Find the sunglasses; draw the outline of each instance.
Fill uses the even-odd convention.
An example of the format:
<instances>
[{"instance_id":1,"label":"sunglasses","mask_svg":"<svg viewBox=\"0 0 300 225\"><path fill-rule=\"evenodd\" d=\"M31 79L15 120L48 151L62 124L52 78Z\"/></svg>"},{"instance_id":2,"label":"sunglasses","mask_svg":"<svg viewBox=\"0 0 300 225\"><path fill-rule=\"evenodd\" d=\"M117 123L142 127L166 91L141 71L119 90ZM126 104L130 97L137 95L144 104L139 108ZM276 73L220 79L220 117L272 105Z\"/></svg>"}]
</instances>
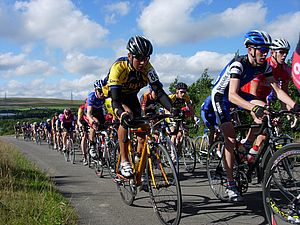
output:
<instances>
[{"instance_id":1,"label":"sunglasses","mask_svg":"<svg viewBox=\"0 0 300 225\"><path fill-rule=\"evenodd\" d=\"M187 92L185 91L178 91L182 94L185 94Z\"/></svg>"},{"instance_id":2,"label":"sunglasses","mask_svg":"<svg viewBox=\"0 0 300 225\"><path fill-rule=\"evenodd\" d=\"M287 54L290 52L286 50L279 50L276 52L278 52L282 55Z\"/></svg>"},{"instance_id":3,"label":"sunglasses","mask_svg":"<svg viewBox=\"0 0 300 225\"><path fill-rule=\"evenodd\" d=\"M139 61L147 61L151 58L148 56L147 57L140 55L133 55L134 58Z\"/></svg>"},{"instance_id":4,"label":"sunglasses","mask_svg":"<svg viewBox=\"0 0 300 225\"><path fill-rule=\"evenodd\" d=\"M263 54L269 52L269 47L253 47L258 50Z\"/></svg>"}]
</instances>

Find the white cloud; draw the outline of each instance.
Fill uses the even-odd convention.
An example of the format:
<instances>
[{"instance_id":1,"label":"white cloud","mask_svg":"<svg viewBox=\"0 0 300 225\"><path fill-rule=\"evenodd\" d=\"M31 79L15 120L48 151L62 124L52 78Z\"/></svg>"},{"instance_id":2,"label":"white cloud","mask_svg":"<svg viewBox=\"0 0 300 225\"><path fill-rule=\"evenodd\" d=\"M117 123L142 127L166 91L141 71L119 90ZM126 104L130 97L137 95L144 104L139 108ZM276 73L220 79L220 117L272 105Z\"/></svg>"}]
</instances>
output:
<instances>
[{"instance_id":1,"label":"white cloud","mask_svg":"<svg viewBox=\"0 0 300 225\"><path fill-rule=\"evenodd\" d=\"M44 41L48 46L53 47L61 48L65 50L87 48L100 46L104 41L104 39L109 31L97 23L91 20L76 9L72 2L69 0L34 0L36 1L24 2L15 2L15 10L13 14L15 19L11 21L7 19L9 17L2 11L0 11L0 18L5 18L5 20L0 22L0 28L2 36L11 37L14 39L19 39L19 41L27 42ZM9 15L11 18L11 9Z\"/></svg>"},{"instance_id":2,"label":"white cloud","mask_svg":"<svg viewBox=\"0 0 300 225\"><path fill-rule=\"evenodd\" d=\"M300 11L298 11L298 12L281 15L279 16L267 26L267 30L271 35L273 39L278 38L286 38L292 45L296 45L297 42L299 37L300 25Z\"/></svg>"},{"instance_id":3,"label":"white cloud","mask_svg":"<svg viewBox=\"0 0 300 225\"><path fill-rule=\"evenodd\" d=\"M155 42L162 45L166 45L181 42L195 42L210 38L219 37L230 37L241 33L264 22L267 10L261 2L247 3L242 4L234 8L227 8L224 12L213 14L200 15L197 19L192 17L192 13L195 7L199 5L202 1L198 0L175 1L171 0L154 0L143 11L138 20L138 24L146 36Z\"/></svg>"},{"instance_id":4,"label":"white cloud","mask_svg":"<svg viewBox=\"0 0 300 225\"><path fill-rule=\"evenodd\" d=\"M177 76L179 80L190 84L194 82L198 79L205 69L208 69L208 73L213 77L219 74L228 62L233 58L234 54L227 54L223 55L219 53L214 52L202 51L198 51L195 55L188 57L184 57L179 55L169 54L159 54L154 57L151 62L158 74L160 79L164 83L169 84L174 81Z\"/></svg>"},{"instance_id":5,"label":"white cloud","mask_svg":"<svg viewBox=\"0 0 300 225\"><path fill-rule=\"evenodd\" d=\"M69 53L66 57L65 61L63 63L64 66L67 71L71 73L77 73L82 75L87 74L93 74L98 76L109 73L108 72L109 66L111 64L111 60L103 58L100 58L96 56L89 56L85 55L82 53Z\"/></svg>"},{"instance_id":6,"label":"white cloud","mask_svg":"<svg viewBox=\"0 0 300 225\"><path fill-rule=\"evenodd\" d=\"M120 2L113 4L106 5L105 8L108 14L105 17L105 22L108 23L116 23L117 21L117 16L123 16L127 15L130 10L130 3L127 1L122 1L124 2Z\"/></svg>"},{"instance_id":7,"label":"white cloud","mask_svg":"<svg viewBox=\"0 0 300 225\"><path fill-rule=\"evenodd\" d=\"M46 62L41 60L27 60L25 54L13 55L14 54L10 52L8 53L0 54L0 76L8 77L10 78L20 76L24 77L25 76L30 76L34 75L45 76L52 74L56 72L56 68L55 68L51 66Z\"/></svg>"}]
</instances>

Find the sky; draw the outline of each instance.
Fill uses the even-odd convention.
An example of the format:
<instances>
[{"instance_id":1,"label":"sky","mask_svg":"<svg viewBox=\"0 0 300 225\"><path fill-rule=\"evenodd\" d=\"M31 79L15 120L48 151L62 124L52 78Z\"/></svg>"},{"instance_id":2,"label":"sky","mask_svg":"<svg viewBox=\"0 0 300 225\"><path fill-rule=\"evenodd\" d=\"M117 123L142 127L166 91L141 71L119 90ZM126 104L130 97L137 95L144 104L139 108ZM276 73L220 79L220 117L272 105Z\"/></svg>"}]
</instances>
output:
<instances>
[{"instance_id":1,"label":"sky","mask_svg":"<svg viewBox=\"0 0 300 225\"><path fill-rule=\"evenodd\" d=\"M142 35L146 37L153 43L154 51L150 60L159 76L160 81L164 84L164 88L168 93L168 87L176 78L180 81L190 84L200 78L205 68L213 78L217 76L238 50L239 54L246 54L246 49L243 44L244 36L247 31L254 29L264 30L274 38L286 38L290 43L293 51L299 38L300 26L300 0L269 0L255 1L247 0L135 0L126 1L92 0L40 0L22 1L0 0L0 98L8 97L33 97L71 99L85 99L89 92L93 91L93 84L95 80L104 78L108 73L110 67L117 58L127 55L126 45L129 38L135 35ZM287 58L292 56L291 50Z\"/></svg>"}]
</instances>

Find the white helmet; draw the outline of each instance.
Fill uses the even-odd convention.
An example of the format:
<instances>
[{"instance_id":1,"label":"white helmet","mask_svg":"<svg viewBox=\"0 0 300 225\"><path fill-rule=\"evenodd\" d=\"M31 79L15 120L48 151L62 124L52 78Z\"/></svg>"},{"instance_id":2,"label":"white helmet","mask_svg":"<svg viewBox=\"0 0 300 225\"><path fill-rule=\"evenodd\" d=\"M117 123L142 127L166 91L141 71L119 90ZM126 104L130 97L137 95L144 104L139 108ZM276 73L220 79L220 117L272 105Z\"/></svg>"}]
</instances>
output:
<instances>
[{"instance_id":1,"label":"white helmet","mask_svg":"<svg viewBox=\"0 0 300 225\"><path fill-rule=\"evenodd\" d=\"M272 42L272 46L270 48L274 50L285 50L289 51L290 50L290 46L289 42L285 39L282 39L278 38L280 39L276 39Z\"/></svg>"}]
</instances>

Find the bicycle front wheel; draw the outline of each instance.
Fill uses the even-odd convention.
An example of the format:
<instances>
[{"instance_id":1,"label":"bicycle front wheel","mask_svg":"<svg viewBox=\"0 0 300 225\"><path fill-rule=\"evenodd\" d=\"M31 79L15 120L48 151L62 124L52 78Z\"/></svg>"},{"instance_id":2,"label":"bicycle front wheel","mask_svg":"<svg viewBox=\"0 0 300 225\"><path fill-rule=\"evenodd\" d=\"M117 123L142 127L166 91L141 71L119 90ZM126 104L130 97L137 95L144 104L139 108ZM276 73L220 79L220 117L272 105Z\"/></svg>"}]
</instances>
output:
<instances>
[{"instance_id":1,"label":"bicycle front wheel","mask_svg":"<svg viewBox=\"0 0 300 225\"><path fill-rule=\"evenodd\" d=\"M226 191L226 173L225 169L223 165L224 143L223 141L218 140L212 144L209 150L208 149L207 160L206 165L208 178L211 189L215 196L221 200L224 201L228 200L228 197L225 191Z\"/></svg>"},{"instance_id":2,"label":"bicycle front wheel","mask_svg":"<svg viewBox=\"0 0 300 225\"><path fill-rule=\"evenodd\" d=\"M182 206L182 201L181 190L176 171L169 154L164 146L160 144L155 144L157 145L151 146L151 155L148 159L148 167L147 172L149 193L151 198L155 213L162 224L171 225L175 225L179 224L181 218Z\"/></svg>"},{"instance_id":3,"label":"bicycle front wheel","mask_svg":"<svg viewBox=\"0 0 300 225\"><path fill-rule=\"evenodd\" d=\"M185 136L182 141L181 152L181 156L182 156L186 171L191 173L194 172L196 164L196 153L193 145L192 142L191 138Z\"/></svg>"},{"instance_id":4,"label":"bicycle front wheel","mask_svg":"<svg viewBox=\"0 0 300 225\"><path fill-rule=\"evenodd\" d=\"M300 146L299 142L294 144L289 144L284 147L275 153L271 158L267 165L264 178L262 187L263 191L263 201L265 212L267 219L270 224L278 224L295 223L300 224Z\"/></svg>"}]
</instances>

